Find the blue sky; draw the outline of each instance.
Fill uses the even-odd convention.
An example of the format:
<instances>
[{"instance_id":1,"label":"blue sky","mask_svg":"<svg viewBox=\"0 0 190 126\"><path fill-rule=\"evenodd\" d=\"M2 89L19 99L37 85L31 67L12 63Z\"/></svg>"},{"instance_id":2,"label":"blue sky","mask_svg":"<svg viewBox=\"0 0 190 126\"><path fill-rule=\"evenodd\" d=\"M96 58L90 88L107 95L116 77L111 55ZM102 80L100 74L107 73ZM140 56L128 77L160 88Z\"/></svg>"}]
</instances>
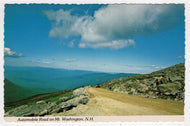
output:
<instances>
[{"instance_id":1,"label":"blue sky","mask_svg":"<svg viewBox=\"0 0 190 126\"><path fill-rule=\"evenodd\" d=\"M155 71L180 63L185 62L184 57L185 53L184 16L184 5L180 4L176 5L172 4L164 5L128 5L124 4L118 5L74 5L28 4L30 5L22 4L5 5L5 23L4 27L5 31L5 46L4 50L5 60L5 65L10 66L36 66L58 68L75 69L96 71L111 72L136 73L148 73Z\"/></svg>"}]
</instances>

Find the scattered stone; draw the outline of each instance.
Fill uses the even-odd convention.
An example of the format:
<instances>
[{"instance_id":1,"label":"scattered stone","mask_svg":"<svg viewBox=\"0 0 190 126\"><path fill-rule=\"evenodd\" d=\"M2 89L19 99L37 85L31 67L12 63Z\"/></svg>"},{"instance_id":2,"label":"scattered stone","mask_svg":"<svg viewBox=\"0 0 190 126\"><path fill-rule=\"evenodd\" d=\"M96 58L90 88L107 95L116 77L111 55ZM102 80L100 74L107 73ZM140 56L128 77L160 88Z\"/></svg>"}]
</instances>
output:
<instances>
[{"instance_id":1,"label":"scattered stone","mask_svg":"<svg viewBox=\"0 0 190 126\"><path fill-rule=\"evenodd\" d=\"M82 87L82 88L75 89L73 92L73 96L76 97L82 95L88 95L86 91L85 92L85 88Z\"/></svg>"},{"instance_id":2,"label":"scattered stone","mask_svg":"<svg viewBox=\"0 0 190 126\"><path fill-rule=\"evenodd\" d=\"M43 101L37 101L36 104L46 104L46 102L42 100Z\"/></svg>"},{"instance_id":3,"label":"scattered stone","mask_svg":"<svg viewBox=\"0 0 190 126\"><path fill-rule=\"evenodd\" d=\"M48 110L46 109L44 110L37 115L41 116L46 115L48 112Z\"/></svg>"},{"instance_id":4,"label":"scattered stone","mask_svg":"<svg viewBox=\"0 0 190 126\"><path fill-rule=\"evenodd\" d=\"M59 100L65 101L69 99L69 97L60 97Z\"/></svg>"},{"instance_id":5,"label":"scattered stone","mask_svg":"<svg viewBox=\"0 0 190 126\"><path fill-rule=\"evenodd\" d=\"M151 98L160 98L174 100L183 101L184 99L184 90L185 82L184 84L185 70L184 63L182 63L177 65L158 71L154 72L150 74L143 75L139 75L128 77L111 80L98 85L100 86L98 87L110 89L115 92L123 92L121 93L128 92L129 95L130 94L146 97ZM112 86L111 87L111 88L108 87Z\"/></svg>"},{"instance_id":6,"label":"scattered stone","mask_svg":"<svg viewBox=\"0 0 190 126\"><path fill-rule=\"evenodd\" d=\"M66 97L62 97L52 103L48 102L47 104L44 100L37 101L36 103L28 105L23 105L15 108L5 113L5 116L9 116L9 117L13 116L20 117L39 116L42 116L54 113L57 113L70 110L71 109L74 107L78 106L80 104L86 104L89 100L89 95L87 93L85 88L80 88L73 91L73 93L74 97L72 98Z\"/></svg>"}]
</instances>

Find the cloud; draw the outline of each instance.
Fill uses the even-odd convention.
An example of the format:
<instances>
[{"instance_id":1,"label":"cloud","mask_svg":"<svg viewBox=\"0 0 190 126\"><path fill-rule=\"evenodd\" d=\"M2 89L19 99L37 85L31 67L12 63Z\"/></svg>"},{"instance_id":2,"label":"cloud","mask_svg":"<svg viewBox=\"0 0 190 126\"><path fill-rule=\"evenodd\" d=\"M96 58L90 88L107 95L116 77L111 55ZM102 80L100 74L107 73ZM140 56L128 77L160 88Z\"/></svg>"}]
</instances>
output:
<instances>
[{"instance_id":1,"label":"cloud","mask_svg":"<svg viewBox=\"0 0 190 126\"><path fill-rule=\"evenodd\" d=\"M184 58L184 56L179 56L175 58L178 58L176 59Z\"/></svg>"},{"instance_id":2,"label":"cloud","mask_svg":"<svg viewBox=\"0 0 190 126\"><path fill-rule=\"evenodd\" d=\"M156 69L160 69L160 67L153 67Z\"/></svg>"},{"instance_id":3,"label":"cloud","mask_svg":"<svg viewBox=\"0 0 190 126\"><path fill-rule=\"evenodd\" d=\"M151 68L152 70L152 68L155 69L163 69L167 67L162 66L152 65L148 65L143 67Z\"/></svg>"},{"instance_id":4,"label":"cloud","mask_svg":"<svg viewBox=\"0 0 190 126\"><path fill-rule=\"evenodd\" d=\"M72 40L72 41L68 43L68 47L74 48L73 47L75 46L74 41L76 40Z\"/></svg>"},{"instance_id":5,"label":"cloud","mask_svg":"<svg viewBox=\"0 0 190 126\"><path fill-rule=\"evenodd\" d=\"M153 67L156 69L163 69L167 67L162 66L158 67L158 66Z\"/></svg>"},{"instance_id":6,"label":"cloud","mask_svg":"<svg viewBox=\"0 0 190 126\"><path fill-rule=\"evenodd\" d=\"M43 61L39 63L47 64L50 64L52 62L45 61Z\"/></svg>"},{"instance_id":7,"label":"cloud","mask_svg":"<svg viewBox=\"0 0 190 126\"><path fill-rule=\"evenodd\" d=\"M147 5L143 4L139 5L119 4L121 5L109 5L105 7L99 8L101 9L95 11L93 16L86 15L82 16L78 16L70 13L71 11L61 9L57 11L49 10L44 12L48 18L52 23L52 28L49 33L49 37L61 37L68 38L74 36L81 36L81 42L79 42L79 48L103 48L120 49L125 47L129 47L126 43L135 37L140 36L150 35L164 31L173 27L177 24L184 20L182 17L184 13L184 5L170 4L151 5ZM124 46L120 47L116 46L118 42Z\"/></svg>"},{"instance_id":8,"label":"cloud","mask_svg":"<svg viewBox=\"0 0 190 126\"><path fill-rule=\"evenodd\" d=\"M96 49L97 48L107 48L114 49L118 50L116 49L121 49L127 47L131 47L135 45L135 44L134 40L130 40L132 39L128 40L117 40L119 41L115 40L114 40L110 42L93 43L84 42L79 44L79 48L90 48L88 47Z\"/></svg>"},{"instance_id":9,"label":"cloud","mask_svg":"<svg viewBox=\"0 0 190 126\"><path fill-rule=\"evenodd\" d=\"M143 66L146 67L156 67L156 65L146 65L148 66Z\"/></svg>"},{"instance_id":10,"label":"cloud","mask_svg":"<svg viewBox=\"0 0 190 126\"><path fill-rule=\"evenodd\" d=\"M33 60L30 62L36 63L49 64L51 64L51 62L47 61L43 61L40 59L36 59L38 60Z\"/></svg>"},{"instance_id":11,"label":"cloud","mask_svg":"<svg viewBox=\"0 0 190 126\"><path fill-rule=\"evenodd\" d=\"M167 68L163 66L159 67L163 69L165 68Z\"/></svg>"},{"instance_id":12,"label":"cloud","mask_svg":"<svg viewBox=\"0 0 190 126\"><path fill-rule=\"evenodd\" d=\"M51 10L45 11L44 12L50 21L54 21L51 23L53 23L53 27L50 31L49 33L50 37L53 37L62 36L66 38L67 38L72 35L75 35L76 33L76 32L72 30L72 25L76 23L74 22L78 19L77 18L76 16L72 16L70 11L64 11L63 9L59 9L61 10L55 11Z\"/></svg>"},{"instance_id":13,"label":"cloud","mask_svg":"<svg viewBox=\"0 0 190 126\"><path fill-rule=\"evenodd\" d=\"M9 48L4 48L4 56L7 57L22 57L24 55L21 53L19 54L13 51Z\"/></svg>"},{"instance_id":14,"label":"cloud","mask_svg":"<svg viewBox=\"0 0 190 126\"><path fill-rule=\"evenodd\" d=\"M66 59L66 62L73 62L78 60L74 58L73 58L71 59Z\"/></svg>"}]
</instances>

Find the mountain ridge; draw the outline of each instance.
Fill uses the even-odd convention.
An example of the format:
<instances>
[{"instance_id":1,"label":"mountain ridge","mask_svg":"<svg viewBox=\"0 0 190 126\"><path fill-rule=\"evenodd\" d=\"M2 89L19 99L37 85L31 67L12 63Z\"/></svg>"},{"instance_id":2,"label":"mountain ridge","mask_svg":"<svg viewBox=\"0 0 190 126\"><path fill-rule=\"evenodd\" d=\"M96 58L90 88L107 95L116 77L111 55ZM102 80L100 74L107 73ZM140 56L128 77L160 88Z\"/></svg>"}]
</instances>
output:
<instances>
[{"instance_id":1,"label":"mountain ridge","mask_svg":"<svg viewBox=\"0 0 190 126\"><path fill-rule=\"evenodd\" d=\"M135 75L137 74L119 74L101 73L90 71L74 70L54 69L50 68L32 67L6 67L5 72L5 78L6 78L20 86L28 88L45 88L43 87L50 88L56 88L60 90L69 89L70 89L84 85L88 85L92 84L93 85L107 81L113 79L128 76ZM96 80L99 78L101 78L100 80Z\"/></svg>"},{"instance_id":2,"label":"mountain ridge","mask_svg":"<svg viewBox=\"0 0 190 126\"><path fill-rule=\"evenodd\" d=\"M159 98L177 100L184 100L184 88L185 84L184 80L185 74L185 70L184 63L179 63L181 64L174 65L170 67L157 71L153 72L149 74L145 74L141 75L131 76L123 78L111 80L97 85L96 87L104 88L108 89L112 91L119 92L141 96L149 98Z\"/></svg>"}]
</instances>

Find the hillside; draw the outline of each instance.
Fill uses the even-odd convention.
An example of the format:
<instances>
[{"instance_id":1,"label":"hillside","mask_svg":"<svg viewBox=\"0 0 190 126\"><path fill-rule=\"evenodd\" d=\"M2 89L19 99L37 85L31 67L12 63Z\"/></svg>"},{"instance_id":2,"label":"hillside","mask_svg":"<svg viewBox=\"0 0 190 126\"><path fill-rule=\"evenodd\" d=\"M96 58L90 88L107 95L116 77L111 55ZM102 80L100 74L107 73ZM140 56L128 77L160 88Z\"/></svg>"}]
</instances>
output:
<instances>
[{"instance_id":1,"label":"hillside","mask_svg":"<svg viewBox=\"0 0 190 126\"><path fill-rule=\"evenodd\" d=\"M25 88L24 88L13 83L5 78L4 83L4 95L5 93L4 97L4 101L5 103L10 102L16 101L26 98L30 96L32 96L39 93L40 92L31 89Z\"/></svg>"},{"instance_id":2,"label":"hillside","mask_svg":"<svg viewBox=\"0 0 190 126\"><path fill-rule=\"evenodd\" d=\"M185 70L184 63L181 63L162 70L158 71L148 74L132 76L118 79L111 80L104 83L100 84L95 87L98 87L108 89L115 92L120 92L124 93L129 94L146 97L149 98L157 98L168 99L184 101L184 88L185 82L184 84Z\"/></svg>"},{"instance_id":3,"label":"hillside","mask_svg":"<svg viewBox=\"0 0 190 126\"><path fill-rule=\"evenodd\" d=\"M5 116L87 116L108 116L141 115L184 115L184 73L185 69L183 63L165 69L148 74L143 75L139 75L121 78L112 80L99 84L95 86L87 86L78 88L71 90L65 90L57 92L38 95L22 100L10 103L5 104Z\"/></svg>"}]
</instances>

